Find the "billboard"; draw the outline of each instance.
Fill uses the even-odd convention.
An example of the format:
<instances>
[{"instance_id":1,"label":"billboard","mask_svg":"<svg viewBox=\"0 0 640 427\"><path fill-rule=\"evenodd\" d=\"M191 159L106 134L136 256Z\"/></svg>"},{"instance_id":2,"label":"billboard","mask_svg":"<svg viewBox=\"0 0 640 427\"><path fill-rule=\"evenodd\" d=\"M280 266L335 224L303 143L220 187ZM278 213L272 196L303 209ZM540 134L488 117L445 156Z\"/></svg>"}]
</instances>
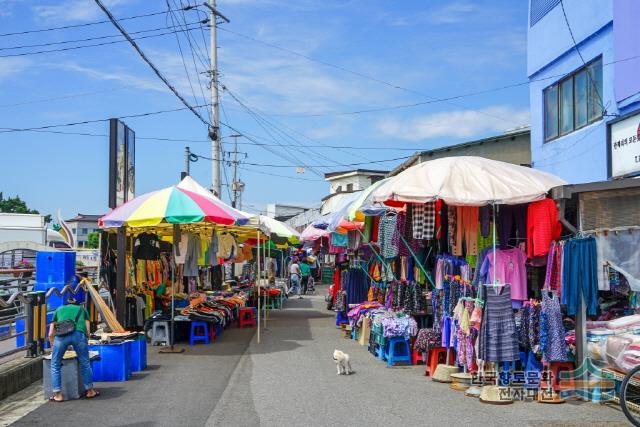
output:
<instances>
[{"instance_id":1,"label":"billboard","mask_svg":"<svg viewBox=\"0 0 640 427\"><path fill-rule=\"evenodd\" d=\"M634 112L610 122L608 132L609 178L615 178L636 175L640 172L640 112Z\"/></svg>"},{"instance_id":2,"label":"billboard","mask_svg":"<svg viewBox=\"0 0 640 427\"><path fill-rule=\"evenodd\" d=\"M121 121L117 119L110 119L109 156L109 207L113 209L134 198L135 196L135 133Z\"/></svg>"}]
</instances>

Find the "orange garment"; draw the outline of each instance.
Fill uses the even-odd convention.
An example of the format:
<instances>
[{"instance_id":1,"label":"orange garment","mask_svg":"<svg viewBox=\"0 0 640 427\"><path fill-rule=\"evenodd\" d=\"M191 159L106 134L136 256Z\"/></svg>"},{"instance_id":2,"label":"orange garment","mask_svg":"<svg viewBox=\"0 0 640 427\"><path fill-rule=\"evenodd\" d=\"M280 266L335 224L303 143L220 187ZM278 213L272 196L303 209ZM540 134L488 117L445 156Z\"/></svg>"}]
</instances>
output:
<instances>
[{"instance_id":1,"label":"orange garment","mask_svg":"<svg viewBox=\"0 0 640 427\"><path fill-rule=\"evenodd\" d=\"M465 243L466 255L478 255L478 250L477 246L479 223L479 208L470 206L456 206L456 215L457 219L455 244L453 248L453 255L459 256L463 256L463 242Z\"/></svg>"}]
</instances>

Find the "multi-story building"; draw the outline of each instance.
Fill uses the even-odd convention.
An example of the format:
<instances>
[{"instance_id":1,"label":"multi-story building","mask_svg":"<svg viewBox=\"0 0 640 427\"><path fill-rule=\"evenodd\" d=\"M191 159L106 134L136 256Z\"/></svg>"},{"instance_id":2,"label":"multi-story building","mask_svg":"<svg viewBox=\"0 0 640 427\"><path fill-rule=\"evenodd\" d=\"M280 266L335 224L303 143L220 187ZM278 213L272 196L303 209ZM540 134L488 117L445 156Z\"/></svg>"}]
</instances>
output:
<instances>
[{"instance_id":1,"label":"multi-story building","mask_svg":"<svg viewBox=\"0 0 640 427\"><path fill-rule=\"evenodd\" d=\"M640 0L529 0L528 59L527 70L530 83L531 119L531 146L533 167L553 173L572 183L584 183L640 174L640 33Z\"/></svg>"},{"instance_id":2,"label":"multi-story building","mask_svg":"<svg viewBox=\"0 0 640 427\"><path fill-rule=\"evenodd\" d=\"M65 221L69 225L72 234L76 243L76 247L81 248L87 247L88 234L99 231L98 222L102 215L87 215L78 213L76 217Z\"/></svg>"}]
</instances>

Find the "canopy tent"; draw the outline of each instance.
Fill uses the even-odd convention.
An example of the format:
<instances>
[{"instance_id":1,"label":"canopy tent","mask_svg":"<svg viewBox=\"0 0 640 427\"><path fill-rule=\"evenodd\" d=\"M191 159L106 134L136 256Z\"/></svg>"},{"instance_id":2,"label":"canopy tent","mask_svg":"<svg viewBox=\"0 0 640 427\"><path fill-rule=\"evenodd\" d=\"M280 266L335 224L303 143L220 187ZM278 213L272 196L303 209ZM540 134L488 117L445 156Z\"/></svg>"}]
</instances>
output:
<instances>
[{"instance_id":1,"label":"canopy tent","mask_svg":"<svg viewBox=\"0 0 640 427\"><path fill-rule=\"evenodd\" d=\"M240 242L247 244L253 240L260 255L262 242L268 239L264 227L258 228L250 224L250 216L226 204L187 175L178 185L141 195L106 214L99 221L99 226L110 231L118 231L118 265L125 265L126 239L119 236L125 236L127 232L150 231L167 236L173 235L181 229L196 231L206 228L208 230L219 227L238 236ZM117 283L117 303L124 307L124 270L118 272ZM172 291L171 296L172 313L171 315L172 329L175 315L175 295ZM258 343L260 340L260 297L258 297ZM257 269L259 283L260 273L260 261L258 256ZM171 349L166 352L174 352L172 339ZM172 262L172 271L175 266Z\"/></svg>"},{"instance_id":2,"label":"canopy tent","mask_svg":"<svg viewBox=\"0 0 640 427\"><path fill-rule=\"evenodd\" d=\"M246 225L250 219L243 213L227 205L199 184L188 175L178 185L141 195L115 209L108 213L99 220L100 228L112 228L124 226L133 227L144 227L157 226L161 224L173 224L210 223L222 225Z\"/></svg>"},{"instance_id":3,"label":"canopy tent","mask_svg":"<svg viewBox=\"0 0 640 427\"><path fill-rule=\"evenodd\" d=\"M329 235L331 231L324 230L317 228L312 224L308 225L301 234L301 241L305 242L314 241L321 238Z\"/></svg>"},{"instance_id":4,"label":"canopy tent","mask_svg":"<svg viewBox=\"0 0 640 427\"><path fill-rule=\"evenodd\" d=\"M388 209L383 206L374 204L373 197L373 192L390 180L392 178L386 178L371 185L362 191L357 198L346 206L346 212L344 212L344 218L350 221L364 221L364 216L374 216L381 215Z\"/></svg>"},{"instance_id":5,"label":"canopy tent","mask_svg":"<svg viewBox=\"0 0 640 427\"><path fill-rule=\"evenodd\" d=\"M419 203L424 203L440 199L449 205L470 206L481 206L491 204L519 204L543 199L551 188L567 184L565 181L551 174L539 170L484 158L469 156L443 158L429 161L410 167L396 176L389 179L372 193L373 202L386 202L393 201Z\"/></svg>"},{"instance_id":6,"label":"canopy tent","mask_svg":"<svg viewBox=\"0 0 640 427\"><path fill-rule=\"evenodd\" d=\"M300 243L300 233L287 224L272 218L262 215L256 215L244 214L249 216L249 224L251 227L259 229L277 243L281 245L288 242L295 245Z\"/></svg>"}]
</instances>

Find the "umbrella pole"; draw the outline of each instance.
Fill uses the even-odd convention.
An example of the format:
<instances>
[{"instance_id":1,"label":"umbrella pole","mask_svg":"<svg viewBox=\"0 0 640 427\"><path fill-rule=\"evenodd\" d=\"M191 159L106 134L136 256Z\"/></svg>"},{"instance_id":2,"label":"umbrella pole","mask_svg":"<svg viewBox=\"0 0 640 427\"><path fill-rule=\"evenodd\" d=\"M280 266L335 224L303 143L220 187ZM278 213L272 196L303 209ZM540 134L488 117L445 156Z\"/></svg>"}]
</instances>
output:
<instances>
[{"instance_id":1,"label":"umbrella pole","mask_svg":"<svg viewBox=\"0 0 640 427\"><path fill-rule=\"evenodd\" d=\"M261 306L260 299L261 301L260 288L260 231L258 226L257 233L257 256L256 263L257 267L256 272L257 301L257 342L260 343L261 341L260 331L261 325Z\"/></svg>"},{"instance_id":2,"label":"umbrella pole","mask_svg":"<svg viewBox=\"0 0 640 427\"><path fill-rule=\"evenodd\" d=\"M433 281L430 273L426 271L422 264L415 253L402 235L403 234L398 234L401 239L403 243L410 253L418 266L422 272L423 272L428 280L435 289L435 285Z\"/></svg>"},{"instance_id":3,"label":"umbrella pole","mask_svg":"<svg viewBox=\"0 0 640 427\"><path fill-rule=\"evenodd\" d=\"M158 352L164 354L175 353L183 353L185 350L179 347L174 347L175 331L175 279L176 281L175 272L175 250L172 256L171 266L172 280L171 305L171 319L170 324L169 337L170 347L162 349ZM179 225L174 223L174 235L180 235L179 230ZM173 244L174 246L179 243L174 241ZM176 228L178 232L176 233Z\"/></svg>"}]
</instances>

